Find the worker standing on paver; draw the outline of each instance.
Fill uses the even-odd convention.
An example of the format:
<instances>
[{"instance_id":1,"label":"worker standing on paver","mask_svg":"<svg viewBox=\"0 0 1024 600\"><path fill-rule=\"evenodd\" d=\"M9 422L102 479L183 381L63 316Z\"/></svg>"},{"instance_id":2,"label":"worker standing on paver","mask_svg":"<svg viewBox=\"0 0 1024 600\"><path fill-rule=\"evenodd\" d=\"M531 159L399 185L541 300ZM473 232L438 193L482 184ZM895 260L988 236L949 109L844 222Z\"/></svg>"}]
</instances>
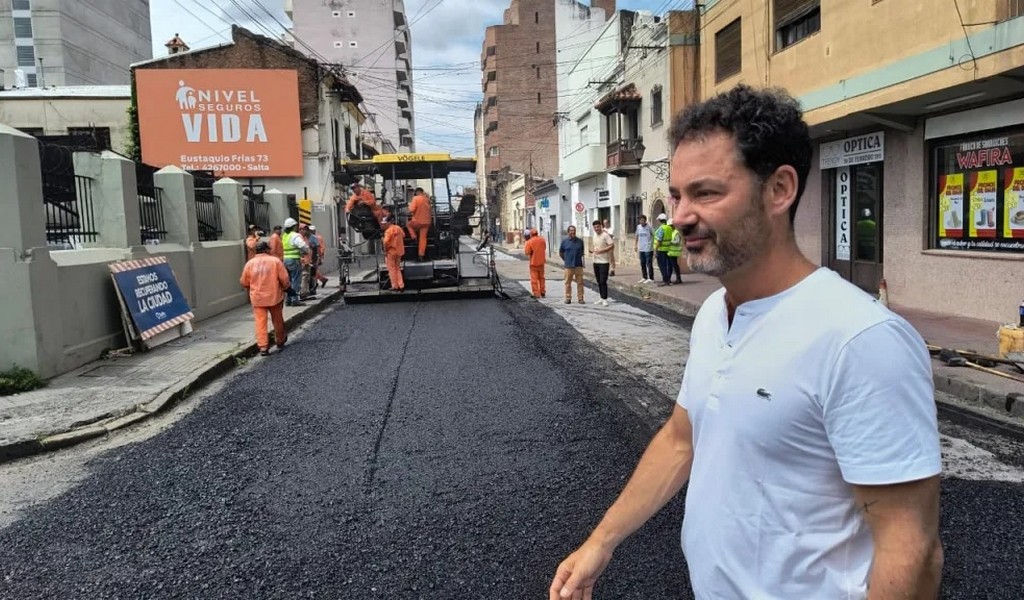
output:
<instances>
[{"instance_id":1,"label":"worker standing on paver","mask_svg":"<svg viewBox=\"0 0 1024 600\"><path fill-rule=\"evenodd\" d=\"M428 233L432 220L432 216L430 202L422 188L416 188L414 196L409 205L409 211L411 216L408 225L409 233L411 238L418 241L418 259L421 261L425 260L428 238Z\"/></svg>"},{"instance_id":2,"label":"worker standing on paver","mask_svg":"<svg viewBox=\"0 0 1024 600\"><path fill-rule=\"evenodd\" d=\"M586 250L582 239L577 237L577 232L575 226L568 226L567 231L568 237L563 240L559 248L559 257L563 260L564 270L564 282L565 304L571 304L572 292L572 282L576 281L578 304L584 304L583 270L584 266L583 257Z\"/></svg>"},{"instance_id":3,"label":"worker standing on paver","mask_svg":"<svg viewBox=\"0 0 1024 600\"><path fill-rule=\"evenodd\" d=\"M547 254L546 240L542 237L538 235L536 228L530 231L531 235L524 248L524 253L529 258L529 263L532 297L537 299L546 297L546 290L545 269Z\"/></svg>"},{"instance_id":4,"label":"worker standing on paver","mask_svg":"<svg viewBox=\"0 0 1024 600\"><path fill-rule=\"evenodd\" d=\"M241 285L248 290L254 314L256 339L261 355L265 356L269 354L268 313L273 324L276 345L280 349L284 347L287 340L287 336L283 313L283 305L285 298L285 290L291 286L288 273L282 261L269 254L269 244L265 241L258 241L254 248L255 253L254 258L247 262L242 272L240 280Z\"/></svg>"},{"instance_id":5,"label":"worker standing on paver","mask_svg":"<svg viewBox=\"0 0 1024 600\"><path fill-rule=\"evenodd\" d=\"M401 260L405 253L404 241L405 235L403 229L392 221L392 217L384 217L384 225L383 244L385 251L386 264L390 281L391 289L397 291L404 291L404 279L401 270Z\"/></svg>"},{"instance_id":6,"label":"worker standing on paver","mask_svg":"<svg viewBox=\"0 0 1024 600\"><path fill-rule=\"evenodd\" d=\"M298 306L302 304L299 297L299 291L301 284L303 270L301 261L303 254L308 253L309 248L302 235L296 231L298 223L295 219L288 217L284 223L283 250L284 264L289 275L290 283L286 305L291 306Z\"/></svg>"}]
</instances>

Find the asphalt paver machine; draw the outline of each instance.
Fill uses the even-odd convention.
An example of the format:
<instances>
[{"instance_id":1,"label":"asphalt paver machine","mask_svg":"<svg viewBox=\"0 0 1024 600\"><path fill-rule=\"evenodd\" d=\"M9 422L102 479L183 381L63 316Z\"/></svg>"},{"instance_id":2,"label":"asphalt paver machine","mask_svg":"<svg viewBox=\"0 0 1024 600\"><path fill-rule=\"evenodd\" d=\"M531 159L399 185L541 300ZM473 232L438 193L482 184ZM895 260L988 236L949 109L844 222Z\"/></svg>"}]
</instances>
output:
<instances>
[{"instance_id":1,"label":"asphalt paver machine","mask_svg":"<svg viewBox=\"0 0 1024 600\"><path fill-rule=\"evenodd\" d=\"M390 290L390 281L381 242L382 230L371 209L359 203L346 216L348 226L363 239L346 250L341 259L346 284L345 297L347 302L366 301L392 296L452 295L465 296L496 296L501 294L500 281L494 267L494 250L485 234L479 242L470 237L480 221L477 198L473 194L453 195L449 179L451 173L475 173L476 159L455 157L442 153L377 154L371 159L343 161L340 166L347 181L383 182L376 195L378 204L405 230L405 254L402 263L405 291ZM407 225L410 218L408 207L417 187L421 187L430 198L432 219L428 232L427 252L423 260L418 259L418 241L412 238Z\"/></svg>"}]
</instances>

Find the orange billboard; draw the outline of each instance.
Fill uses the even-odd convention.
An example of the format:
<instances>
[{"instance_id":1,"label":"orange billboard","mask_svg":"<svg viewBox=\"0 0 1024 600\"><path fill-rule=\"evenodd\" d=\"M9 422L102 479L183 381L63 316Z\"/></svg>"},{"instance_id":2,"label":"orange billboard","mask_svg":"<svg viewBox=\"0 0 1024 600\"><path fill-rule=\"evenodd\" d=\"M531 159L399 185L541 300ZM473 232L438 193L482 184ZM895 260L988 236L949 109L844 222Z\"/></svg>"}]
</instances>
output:
<instances>
[{"instance_id":1,"label":"orange billboard","mask_svg":"<svg viewBox=\"0 0 1024 600\"><path fill-rule=\"evenodd\" d=\"M297 71L291 70L239 69L191 69L185 70L137 69L135 73L142 162L159 167L174 165L186 170L214 171L218 176L243 177L301 177L303 172Z\"/></svg>"}]
</instances>

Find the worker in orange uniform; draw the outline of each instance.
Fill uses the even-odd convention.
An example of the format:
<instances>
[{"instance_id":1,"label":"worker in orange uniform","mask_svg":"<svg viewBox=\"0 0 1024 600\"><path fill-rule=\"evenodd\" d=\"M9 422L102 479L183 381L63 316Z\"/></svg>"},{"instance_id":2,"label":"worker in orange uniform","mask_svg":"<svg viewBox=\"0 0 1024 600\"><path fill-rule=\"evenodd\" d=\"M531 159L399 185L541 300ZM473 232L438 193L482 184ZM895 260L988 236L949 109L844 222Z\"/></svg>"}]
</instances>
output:
<instances>
[{"instance_id":1,"label":"worker in orange uniform","mask_svg":"<svg viewBox=\"0 0 1024 600\"><path fill-rule=\"evenodd\" d=\"M384 224L383 244L385 252L386 263L392 291L404 291L404 279L401 272L401 261L405 251L404 241L405 235L403 229L392 221L391 217L385 217Z\"/></svg>"},{"instance_id":2,"label":"worker in orange uniform","mask_svg":"<svg viewBox=\"0 0 1024 600\"><path fill-rule=\"evenodd\" d=\"M274 256L283 261L284 259L284 249L281 236L282 230L282 226L278 225L273 228L272 233L269 239L269 253Z\"/></svg>"},{"instance_id":3,"label":"worker in orange uniform","mask_svg":"<svg viewBox=\"0 0 1024 600\"><path fill-rule=\"evenodd\" d=\"M546 242L543 237L539 236L536 228L529 231L530 236L524 247L524 252L529 260L529 265L532 295L535 299L546 297L546 290L545 269L547 254Z\"/></svg>"},{"instance_id":4,"label":"worker in orange uniform","mask_svg":"<svg viewBox=\"0 0 1024 600\"><path fill-rule=\"evenodd\" d=\"M409 209L411 217L408 226L410 238L418 240L418 259L421 261L425 260L429 228L432 222L432 218L430 202L422 188L416 188L414 196L409 205Z\"/></svg>"},{"instance_id":5,"label":"worker in orange uniform","mask_svg":"<svg viewBox=\"0 0 1024 600\"><path fill-rule=\"evenodd\" d=\"M346 204L345 210L348 214L355 208L357 204L363 204L370 208L377 221L383 224L384 211L378 204L373 194L363 186L361 182L357 181L350 186L353 192Z\"/></svg>"},{"instance_id":6,"label":"worker in orange uniform","mask_svg":"<svg viewBox=\"0 0 1024 600\"><path fill-rule=\"evenodd\" d=\"M259 241L255 248L256 254L252 260L248 261L243 269L240 281L241 285L248 290L254 313L257 344L263 357L269 354L269 343L267 327L268 312L273 323L276 344L279 349L284 348L287 338L283 313L284 291L290 287L289 276L283 262L269 253L269 244L265 241Z\"/></svg>"},{"instance_id":7,"label":"worker in orange uniform","mask_svg":"<svg viewBox=\"0 0 1024 600\"><path fill-rule=\"evenodd\" d=\"M246 261L251 260L256 254L255 248L260 239L259 231L255 224L250 224L248 227L248 233L245 241L246 251Z\"/></svg>"},{"instance_id":8,"label":"worker in orange uniform","mask_svg":"<svg viewBox=\"0 0 1024 600\"><path fill-rule=\"evenodd\" d=\"M319 233L314 225L310 225L309 229L312 235L317 239L318 243L317 249L318 253L318 258L316 263L315 276L321 287L327 286L326 285L328 278L322 275L321 270L326 252L325 240L322 234Z\"/></svg>"}]
</instances>

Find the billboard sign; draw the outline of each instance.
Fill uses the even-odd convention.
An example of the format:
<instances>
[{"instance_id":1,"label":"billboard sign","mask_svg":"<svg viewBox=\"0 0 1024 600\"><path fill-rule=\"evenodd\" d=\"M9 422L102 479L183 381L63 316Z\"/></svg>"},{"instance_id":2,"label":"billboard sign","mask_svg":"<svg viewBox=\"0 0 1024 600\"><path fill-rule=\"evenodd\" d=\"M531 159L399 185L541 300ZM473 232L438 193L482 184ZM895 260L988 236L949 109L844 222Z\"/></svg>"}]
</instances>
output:
<instances>
[{"instance_id":1,"label":"billboard sign","mask_svg":"<svg viewBox=\"0 0 1024 600\"><path fill-rule=\"evenodd\" d=\"M186 170L212 171L219 177L302 177L303 170L297 72L292 70L248 69L137 69L135 73L142 158L144 162L159 167L174 165Z\"/></svg>"}]
</instances>

